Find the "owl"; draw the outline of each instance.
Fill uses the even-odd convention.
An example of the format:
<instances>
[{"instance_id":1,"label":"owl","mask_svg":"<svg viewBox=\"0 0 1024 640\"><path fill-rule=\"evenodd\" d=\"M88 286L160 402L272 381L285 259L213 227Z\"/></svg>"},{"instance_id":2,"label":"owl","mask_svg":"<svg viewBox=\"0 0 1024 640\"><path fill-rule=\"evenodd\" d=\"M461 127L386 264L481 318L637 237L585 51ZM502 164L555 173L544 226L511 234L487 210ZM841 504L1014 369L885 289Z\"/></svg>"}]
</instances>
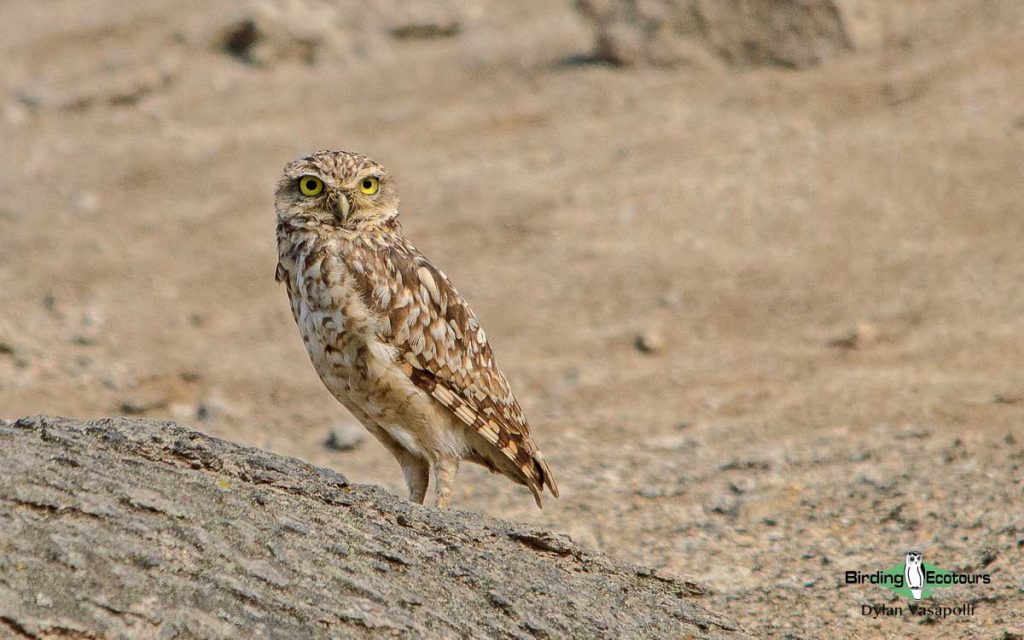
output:
<instances>
[{"instance_id":1,"label":"owl","mask_svg":"<svg viewBox=\"0 0 1024 640\"><path fill-rule=\"evenodd\" d=\"M475 462L528 487L540 508L545 487L557 498L559 487L531 435L529 425L495 359L482 326L446 275L405 239L398 219L399 201L393 178L382 165L358 153L322 151L285 165L275 196L278 260L276 279L286 285L291 310L312 364L328 390L393 454L402 469L411 500L423 503L432 474L437 507L448 507L460 460Z\"/></svg>"},{"instance_id":2,"label":"owl","mask_svg":"<svg viewBox=\"0 0 1024 640\"><path fill-rule=\"evenodd\" d=\"M924 576L922 564L922 553L918 551L908 551L906 555L904 570L905 583L910 590L915 600L920 600L922 596L922 590L924 583Z\"/></svg>"}]
</instances>

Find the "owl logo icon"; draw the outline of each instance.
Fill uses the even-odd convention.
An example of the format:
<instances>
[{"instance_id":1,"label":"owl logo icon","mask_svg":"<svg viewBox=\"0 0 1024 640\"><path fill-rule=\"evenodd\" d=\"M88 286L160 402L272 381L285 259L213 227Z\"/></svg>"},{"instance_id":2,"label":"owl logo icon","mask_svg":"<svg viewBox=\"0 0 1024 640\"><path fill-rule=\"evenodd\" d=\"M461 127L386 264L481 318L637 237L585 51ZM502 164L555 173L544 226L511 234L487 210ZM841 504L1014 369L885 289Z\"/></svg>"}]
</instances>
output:
<instances>
[{"instance_id":1,"label":"owl logo icon","mask_svg":"<svg viewBox=\"0 0 1024 640\"><path fill-rule=\"evenodd\" d=\"M922 553L918 551L907 551L904 567L904 572L905 584L911 590L914 600L920 600L922 596L922 590L924 586L925 579L924 575Z\"/></svg>"}]
</instances>

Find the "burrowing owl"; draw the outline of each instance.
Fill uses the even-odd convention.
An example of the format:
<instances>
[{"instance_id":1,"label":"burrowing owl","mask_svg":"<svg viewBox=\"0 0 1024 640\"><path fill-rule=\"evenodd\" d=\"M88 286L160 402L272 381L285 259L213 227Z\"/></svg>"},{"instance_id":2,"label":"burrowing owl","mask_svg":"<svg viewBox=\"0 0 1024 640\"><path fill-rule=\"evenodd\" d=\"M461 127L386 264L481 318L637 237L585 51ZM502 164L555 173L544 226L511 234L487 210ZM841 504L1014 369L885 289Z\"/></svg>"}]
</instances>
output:
<instances>
[{"instance_id":1,"label":"burrowing owl","mask_svg":"<svg viewBox=\"0 0 1024 640\"><path fill-rule=\"evenodd\" d=\"M279 260L275 279L286 284L292 311L313 365L329 391L396 457L403 471L411 500L423 503L432 468L437 506L448 506L460 459L478 463L530 488L539 507L545 485L556 498L559 491L549 468L531 437L527 420L492 355L492 350L473 312L445 275L404 238L398 219L399 200L390 174L377 162L356 153L323 151L287 164L276 191L277 236Z\"/></svg>"}]
</instances>

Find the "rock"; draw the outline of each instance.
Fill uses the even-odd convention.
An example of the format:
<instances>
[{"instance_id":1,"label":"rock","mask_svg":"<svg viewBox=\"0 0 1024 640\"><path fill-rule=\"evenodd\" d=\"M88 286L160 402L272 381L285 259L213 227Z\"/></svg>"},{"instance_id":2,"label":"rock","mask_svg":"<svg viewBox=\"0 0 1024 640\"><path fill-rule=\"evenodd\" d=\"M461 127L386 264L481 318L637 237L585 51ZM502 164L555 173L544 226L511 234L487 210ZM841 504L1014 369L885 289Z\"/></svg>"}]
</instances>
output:
<instances>
[{"instance_id":1,"label":"rock","mask_svg":"<svg viewBox=\"0 0 1024 640\"><path fill-rule=\"evenodd\" d=\"M417 23L401 25L396 27L391 30L391 36L399 40L434 39L453 37L459 33L460 25L456 22L450 22L441 24L431 23Z\"/></svg>"},{"instance_id":2,"label":"rock","mask_svg":"<svg viewBox=\"0 0 1024 640\"><path fill-rule=\"evenodd\" d=\"M0 422L0 518L0 546L10 567L0 588L0 635L14 628L34 637L175 637L184 632L201 637L524 637L525 628L556 638L591 637L599 619L607 637L747 639L732 621L701 608L687 581L628 565L582 547L563 535L458 510L439 510L410 503L383 490L350 483L344 476L300 461L215 439L167 422L117 418L83 422L63 418L35 417ZM608 615L628 606L629 615Z\"/></svg>"},{"instance_id":3,"label":"rock","mask_svg":"<svg viewBox=\"0 0 1024 640\"><path fill-rule=\"evenodd\" d=\"M37 82L19 88L15 93L15 98L18 104L30 111L59 107L62 103L66 101L66 97L50 85Z\"/></svg>"},{"instance_id":4,"label":"rock","mask_svg":"<svg viewBox=\"0 0 1024 640\"><path fill-rule=\"evenodd\" d=\"M169 398L166 394L159 390L147 389L149 390L141 390L126 398L121 402L119 408L124 414L131 415L136 415L143 414L151 410L163 408L167 406Z\"/></svg>"},{"instance_id":5,"label":"rock","mask_svg":"<svg viewBox=\"0 0 1024 640\"><path fill-rule=\"evenodd\" d=\"M458 35L462 27L462 18L453 5L442 2L424 2L415 0L398 3L401 5L390 17L392 21L388 29L391 36L398 40L424 40L450 38Z\"/></svg>"},{"instance_id":6,"label":"rock","mask_svg":"<svg viewBox=\"0 0 1024 640\"><path fill-rule=\"evenodd\" d=\"M860 322L853 328L843 332L828 341L827 345L834 348L851 349L858 349L872 344L878 341L878 329L872 324L864 322Z\"/></svg>"},{"instance_id":7,"label":"rock","mask_svg":"<svg viewBox=\"0 0 1024 640\"><path fill-rule=\"evenodd\" d=\"M923 439L930 437L931 433L928 429L915 426L909 426L893 433L892 432L892 437L898 440Z\"/></svg>"},{"instance_id":8,"label":"rock","mask_svg":"<svg viewBox=\"0 0 1024 640\"><path fill-rule=\"evenodd\" d=\"M658 297L658 304L663 307L671 309L679 309L682 305L682 298L677 292L668 292Z\"/></svg>"},{"instance_id":9,"label":"rock","mask_svg":"<svg viewBox=\"0 0 1024 640\"><path fill-rule=\"evenodd\" d=\"M664 341L660 333L656 331L647 329L642 331L636 335L634 342L636 349L642 353L651 354L661 351L664 346Z\"/></svg>"},{"instance_id":10,"label":"rock","mask_svg":"<svg viewBox=\"0 0 1024 640\"><path fill-rule=\"evenodd\" d=\"M998 557L998 550L990 546L984 546L977 551L977 558L974 567L976 569L982 569L993 563Z\"/></svg>"},{"instance_id":11,"label":"rock","mask_svg":"<svg viewBox=\"0 0 1024 640\"><path fill-rule=\"evenodd\" d=\"M312 65L316 63L321 49L328 34L323 28L322 20L310 22L297 19L289 12L281 13L259 12L240 18L225 27L219 36L220 46L225 52L244 63L257 66L267 66L280 61L292 61Z\"/></svg>"},{"instance_id":12,"label":"rock","mask_svg":"<svg viewBox=\"0 0 1024 640\"><path fill-rule=\"evenodd\" d=\"M356 449L364 440L366 436L366 431L362 426L351 423L343 423L332 426L324 443L327 448L338 451L350 451Z\"/></svg>"},{"instance_id":13,"label":"rock","mask_svg":"<svg viewBox=\"0 0 1024 640\"><path fill-rule=\"evenodd\" d=\"M196 406L195 417L200 421L208 421L220 419L234 414L235 412L231 404L218 393L214 392L204 397Z\"/></svg>"},{"instance_id":14,"label":"rock","mask_svg":"<svg viewBox=\"0 0 1024 640\"><path fill-rule=\"evenodd\" d=\"M619 65L641 65L669 66L679 64L776 65L793 68L803 68L840 55L854 48L853 38L844 21L850 3L842 0L667 0L660 2L638 2L634 0L576 0L576 8L594 28L595 58ZM858 32L865 31L863 18L857 22Z\"/></svg>"},{"instance_id":15,"label":"rock","mask_svg":"<svg viewBox=\"0 0 1024 640\"><path fill-rule=\"evenodd\" d=\"M253 62L252 51L254 46L266 37L251 17L244 17L229 25L225 28L221 36L221 47L229 54L248 64Z\"/></svg>"},{"instance_id":16,"label":"rock","mask_svg":"<svg viewBox=\"0 0 1024 640\"><path fill-rule=\"evenodd\" d=\"M706 513L724 515L731 518L736 518L739 514L743 502L735 495L730 494L726 495L719 495L714 497L705 504L703 507Z\"/></svg>"},{"instance_id":17,"label":"rock","mask_svg":"<svg viewBox=\"0 0 1024 640\"><path fill-rule=\"evenodd\" d=\"M755 489L756 485L755 481L750 478L736 478L728 483L729 490L737 495L748 493Z\"/></svg>"},{"instance_id":18,"label":"rock","mask_svg":"<svg viewBox=\"0 0 1024 640\"><path fill-rule=\"evenodd\" d=\"M993 395L992 400L993 404L1002 404L1011 405L1020 403L1024 399L1024 395L1012 393L997 393Z\"/></svg>"}]
</instances>

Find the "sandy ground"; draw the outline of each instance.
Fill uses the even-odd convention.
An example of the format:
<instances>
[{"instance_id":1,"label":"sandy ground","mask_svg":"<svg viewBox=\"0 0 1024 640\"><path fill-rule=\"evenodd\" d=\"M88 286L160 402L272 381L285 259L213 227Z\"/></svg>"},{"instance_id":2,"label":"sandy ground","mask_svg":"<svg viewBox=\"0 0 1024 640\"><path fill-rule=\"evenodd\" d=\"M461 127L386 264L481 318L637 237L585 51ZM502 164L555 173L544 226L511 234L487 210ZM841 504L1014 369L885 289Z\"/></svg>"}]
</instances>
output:
<instances>
[{"instance_id":1,"label":"sandy ground","mask_svg":"<svg viewBox=\"0 0 1024 640\"><path fill-rule=\"evenodd\" d=\"M457 35L427 41L377 39L309 61L286 51L249 65L219 48L219 31L249 11L244 4L56 0L0 6L0 415L57 414L84 417L129 413L172 418L211 434L300 457L404 494L398 466L371 438L343 453L323 446L330 427L353 422L315 377L274 274L273 185L284 162L322 147L358 150L385 162L400 181L406 234L447 272L476 310L564 492L538 512L527 492L479 469L463 467L457 507L548 526L616 556L703 580L716 592L706 602L761 638L1021 638L1024 621L1024 154L1024 12L1017 2L945 2L956 8L895 39L802 72L763 68L622 69L582 62L592 37L569 5L474 3ZM898 564L909 547L944 569L991 575L991 584L940 589L929 605L974 604L973 616L863 616L861 606L907 604L877 585L843 585L845 570L872 572Z\"/></svg>"}]
</instances>

